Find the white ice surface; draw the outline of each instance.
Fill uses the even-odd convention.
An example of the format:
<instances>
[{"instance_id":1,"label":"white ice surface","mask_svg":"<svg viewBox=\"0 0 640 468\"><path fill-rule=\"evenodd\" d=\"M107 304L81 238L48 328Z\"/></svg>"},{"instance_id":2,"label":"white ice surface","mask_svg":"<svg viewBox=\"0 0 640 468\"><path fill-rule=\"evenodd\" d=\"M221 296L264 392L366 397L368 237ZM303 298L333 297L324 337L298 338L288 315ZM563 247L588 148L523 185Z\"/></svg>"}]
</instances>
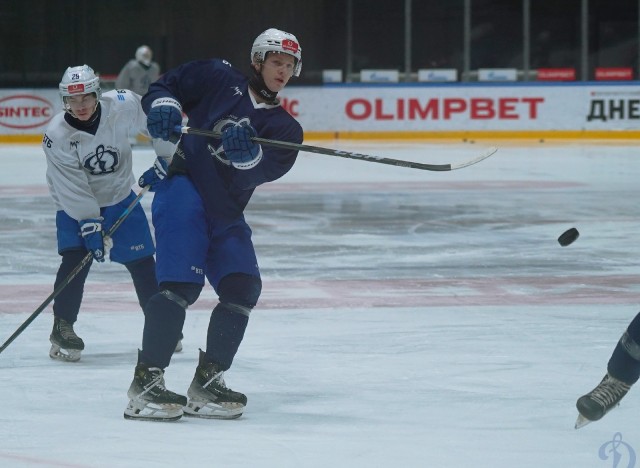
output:
<instances>
[{"instance_id":1,"label":"white ice surface","mask_svg":"<svg viewBox=\"0 0 640 468\"><path fill-rule=\"evenodd\" d=\"M253 230L264 281L262 300L252 315L245 339L226 379L230 387L247 394L249 402L243 417L233 421L182 420L175 423L132 422L122 418L144 323L125 269L118 264L93 265L76 329L87 344L79 364L56 363L48 357L51 309L47 308L0 356L0 467L399 467L586 468L631 466L627 447L618 445L618 466L608 445L602 460L598 450L619 432L632 451L640 451L640 401L635 389L604 420L574 431L575 400L599 382L613 347L640 304L638 191L640 162L637 145L543 143L526 146L502 144L494 157L461 171L434 173L304 153L284 179L258 189L246 213ZM44 180L45 161L39 146L0 146L0 343L4 342L50 294L59 260L55 250L54 212ZM363 153L431 163L457 163L481 154L489 144L359 143L309 142ZM168 388L185 393L193 375L199 347L204 346L209 314L217 298L208 286L198 302L187 311L183 352L175 356L165 375ZM574 225L582 234L572 246L561 248L556 237ZM137 149L135 170L138 175L154 161L149 149ZM148 213L152 194L142 201Z\"/></svg>"}]
</instances>

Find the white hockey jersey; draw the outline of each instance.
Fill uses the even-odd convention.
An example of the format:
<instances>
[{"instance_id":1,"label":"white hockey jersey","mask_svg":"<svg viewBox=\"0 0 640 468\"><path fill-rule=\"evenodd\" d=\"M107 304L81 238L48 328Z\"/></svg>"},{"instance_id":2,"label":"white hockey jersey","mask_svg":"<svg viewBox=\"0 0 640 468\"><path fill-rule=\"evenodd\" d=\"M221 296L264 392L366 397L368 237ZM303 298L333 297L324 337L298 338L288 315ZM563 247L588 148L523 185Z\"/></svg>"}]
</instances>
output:
<instances>
[{"instance_id":1,"label":"white hockey jersey","mask_svg":"<svg viewBox=\"0 0 640 468\"><path fill-rule=\"evenodd\" d=\"M140 96L128 90L113 90L103 94L100 100L101 106L100 122L95 135L73 128L64 118L64 112L57 114L50 123L45 133L42 144L47 160L47 183L57 210L64 210L70 217L79 220L100 217L100 208L116 204L128 196L135 181L132 169L132 151L128 137L130 130L146 133L146 116L140 104ZM172 155L176 145L154 140L154 148L165 157Z\"/></svg>"}]
</instances>

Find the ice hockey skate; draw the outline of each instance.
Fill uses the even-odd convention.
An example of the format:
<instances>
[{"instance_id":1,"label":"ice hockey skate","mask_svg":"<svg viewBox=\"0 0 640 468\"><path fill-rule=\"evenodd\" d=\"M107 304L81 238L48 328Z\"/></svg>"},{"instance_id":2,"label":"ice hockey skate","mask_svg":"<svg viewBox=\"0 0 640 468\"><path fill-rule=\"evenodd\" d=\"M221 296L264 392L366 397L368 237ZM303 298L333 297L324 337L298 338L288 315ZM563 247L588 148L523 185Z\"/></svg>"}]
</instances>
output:
<instances>
[{"instance_id":1,"label":"ice hockey skate","mask_svg":"<svg viewBox=\"0 0 640 468\"><path fill-rule=\"evenodd\" d=\"M73 328L73 324L61 318L54 316L54 325L50 336L51 348L49 354L52 359L69 362L76 362L80 360L81 352L84 348L84 343L82 339L78 337Z\"/></svg>"},{"instance_id":2,"label":"ice hockey skate","mask_svg":"<svg viewBox=\"0 0 640 468\"><path fill-rule=\"evenodd\" d=\"M155 367L149 367L143 363L138 363L135 369L134 377L127 394L130 400L124 414L125 419L156 421L175 421L181 418L183 414L183 406L187 404L187 398L166 389L162 369Z\"/></svg>"},{"instance_id":3,"label":"ice hockey skate","mask_svg":"<svg viewBox=\"0 0 640 468\"><path fill-rule=\"evenodd\" d=\"M574 427L578 429L592 422L599 420L611 410L618 405L620 401L627 393L631 386L611 376L607 373L597 387L587 394L579 398L576 404L579 414Z\"/></svg>"},{"instance_id":4,"label":"ice hockey skate","mask_svg":"<svg viewBox=\"0 0 640 468\"><path fill-rule=\"evenodd\" d=\"M229 389L226 385L223 376L224 372L220 370L217 364L205 362L204 358L205 354L201 349L199 362L194 378L187 392L189 401L183 410L186 416L214 419L235 419L241 416L247 403L247 397L243 394Z\"/></svg>"}]
</instances>

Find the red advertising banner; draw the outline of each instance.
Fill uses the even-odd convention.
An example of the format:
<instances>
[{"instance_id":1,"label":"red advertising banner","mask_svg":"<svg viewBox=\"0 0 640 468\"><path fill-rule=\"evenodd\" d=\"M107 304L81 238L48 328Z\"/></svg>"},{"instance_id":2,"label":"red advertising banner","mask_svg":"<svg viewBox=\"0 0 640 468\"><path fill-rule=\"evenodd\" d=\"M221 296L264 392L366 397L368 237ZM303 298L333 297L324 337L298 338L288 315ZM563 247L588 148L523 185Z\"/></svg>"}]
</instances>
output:
<instances>
[{"instance_id":1,"label":"red advertising banner","mask_svg":"<svg viewBox=\"0 0 640 468\"><path fill-rule=\"evenodd\" d=\"M633 80L633 69L630 67L608 68L600 67L595 69L595 79L601 81L620 81Z\"/></svg>"},{"instance_id":2,"label":"red advertising banner","mask_svg":"<svg viewBox=\"0 0 640 468\"><path fill-rule=\"evenodd\" d=\"M576 81L576 72L574 68L541 68L537 70L537 81Z\"/></svg>"}]
</instances>

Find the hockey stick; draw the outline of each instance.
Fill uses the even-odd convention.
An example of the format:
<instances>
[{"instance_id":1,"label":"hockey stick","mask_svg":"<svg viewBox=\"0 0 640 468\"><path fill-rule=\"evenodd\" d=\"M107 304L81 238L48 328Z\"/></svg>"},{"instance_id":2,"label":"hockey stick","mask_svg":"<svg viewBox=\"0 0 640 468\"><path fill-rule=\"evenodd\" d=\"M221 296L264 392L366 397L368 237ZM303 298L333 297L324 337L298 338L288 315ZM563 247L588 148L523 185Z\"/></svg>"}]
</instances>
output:
<instances>
[{"instance_id":1,"label":"hockey stick","mask_svg":"<svg viewBox=\"0 0 640 468\"><path fill-rule=\"evenodd\" d=\"M371 162L430 171L450 171L459 169L473 165L491 156L497 152L498 148L492 147L478 157L459 164L428 164L369 155L320 147L268 139L257 137L252 137L251 140L262 145L280 148L307 152ZM179 133L218 138L222 137L220 133L208 130L192 128L187 126L176 126L174 130Z\"/></svg>"},{"instance_id":2,"label":"hockey stick","mask_svg":"<svg viewBox=\"0 0 640 468\"><path fill-rule=\"evenodd\" d=\"M88 252L84 258L54 290L45 300L30 316L9 338L0 348L0 354L13 342L48 305L54 299L59 295L62 291L92 259L92 253ZM146 186L141 191L114 223L104 236L106 238L111 237L114 233L126 219L144 195L149 190L150 186Z\"/></svg>"}]
</instances>

